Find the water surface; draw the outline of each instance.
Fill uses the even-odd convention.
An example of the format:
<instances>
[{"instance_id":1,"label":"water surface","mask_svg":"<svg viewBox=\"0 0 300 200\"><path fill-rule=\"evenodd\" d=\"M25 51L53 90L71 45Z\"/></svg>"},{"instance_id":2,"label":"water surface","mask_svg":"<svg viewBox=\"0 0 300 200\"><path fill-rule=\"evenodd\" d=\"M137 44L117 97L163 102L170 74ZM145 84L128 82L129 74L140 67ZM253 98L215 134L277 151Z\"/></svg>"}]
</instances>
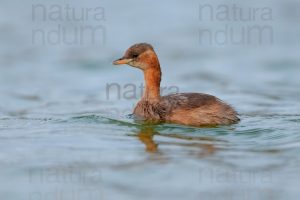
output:
<instances>
[{"instance_id":1,"label":"water surface","mask_svg":"<svg viewBox=\"0 0 300 200\"><path fill-rule=\"evenodd\" d=\"M202 2L196 1L188 2L170 1L165 3L143 2L134 2L135 6L130 6L126 3L109 1L67 2L58 2L62 6L68 4L86 8L96 5L104 7L106 20L100 22L91 20L77 23L102 24L106 29L105 44L89 45L67 45L63 43L56 45L38 45L31 42L32 30L37 27L46 30L68 22L38 21L31 19L33 2L2 1L1 5L0 36L0 139L0 192L3 199L57 200L124 199L298 199L300 193L298 188L300 177L300 90L300 71L299 40L293 40L293 44L282 43L279 37L297 33L297 28L288 29L280 21L280 15L274 15L274 20L269 22L274 28L277 37L274 44L263 46L216 46L204 47L198 44L198 30L204 22L199 22L197 6ZM196 128L170 124L146 125L136 122L128 116L139 97L131 99L126 98L126 84L134 84L138 89L143 79L140 71L125 66L116 68L111 65L112 60L118 58L129 45L142 41L150 42L154 45L160 57L163 74L162 85L168 88L175 86L182 92L203 92L215 95L234 106L240 114L241 122L235 125L211 128ZM107 91L107 84L118 83L121 90L114 89ZM276 10L280 4L275 0L272 9ZM262 3L256 3L258 7L266 6Z\"/></svg>"}]
</instances>

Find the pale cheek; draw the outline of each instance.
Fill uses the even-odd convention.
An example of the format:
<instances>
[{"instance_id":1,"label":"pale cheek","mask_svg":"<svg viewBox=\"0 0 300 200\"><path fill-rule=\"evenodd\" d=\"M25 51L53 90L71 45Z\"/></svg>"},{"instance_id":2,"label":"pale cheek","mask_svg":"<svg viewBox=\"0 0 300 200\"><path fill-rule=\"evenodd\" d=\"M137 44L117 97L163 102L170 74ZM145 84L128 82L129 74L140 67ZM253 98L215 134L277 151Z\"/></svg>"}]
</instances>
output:
<instances>
[{"instance_id":1,"label":"pale cheek","mask_svg":"<svg viewBox=\"0 0 300 200\"><path fill-rule=\"evenodd\" d=\"M148 66L144 63L139 63L139 68L145 70L147 67Z\"/></svg>"},{"instance_id":2,"label":"pale cheek","mask_svg":"<svg viewBox=\"0 0 300 200\"><path fill-rule=\"evenodd\" d=\"M136 61L133 62L129 64L132 66L143 70L145 70L147 67L148 66L144 63Z\"/></svg>"}]
</instances>

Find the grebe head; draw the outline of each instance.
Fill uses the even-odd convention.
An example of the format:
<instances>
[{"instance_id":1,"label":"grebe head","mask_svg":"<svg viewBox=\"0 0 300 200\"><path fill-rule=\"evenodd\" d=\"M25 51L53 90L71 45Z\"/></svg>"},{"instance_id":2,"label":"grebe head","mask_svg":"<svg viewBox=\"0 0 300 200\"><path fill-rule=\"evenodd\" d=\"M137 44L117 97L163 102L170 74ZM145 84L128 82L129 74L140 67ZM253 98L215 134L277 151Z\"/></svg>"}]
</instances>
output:
<instances>
[{"instance_id":1,"label":"grebe head","mask_svg":"<svg viewBox=\"0 0 300 200\"><path fill-rule=\"evenodd\" d=\"M114 65L128 64L129 65L140 69L145 70L158 64L158 60L153 48L150 44L144 43L140 43L132 46L127 50L122 58L118 59L113 62Z\"/></svg>"}]
</instances>

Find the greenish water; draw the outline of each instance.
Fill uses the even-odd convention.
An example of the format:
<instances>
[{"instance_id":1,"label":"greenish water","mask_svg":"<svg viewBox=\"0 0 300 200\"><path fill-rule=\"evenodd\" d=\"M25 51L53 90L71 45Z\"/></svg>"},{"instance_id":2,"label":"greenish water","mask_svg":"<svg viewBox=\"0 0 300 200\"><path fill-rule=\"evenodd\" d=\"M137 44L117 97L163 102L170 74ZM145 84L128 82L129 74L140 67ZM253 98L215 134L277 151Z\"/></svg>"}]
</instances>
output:
<instances>
[{"instance_id":1,"label":"greenish water","mask_svg":"<svg viewBox=\"0 0 300 200\"><path fill-rule=\"evenodd\" d=\"M0 9L2 17L0 23L0 80L0 189L1 199L50 200L141 199L244 199L298 199L300 178L300 78L299 40L293 40L293 44L281 43L276 40L273 45L261 46L236 46L204 47L198 44L198 29L203 23L198 21L198 1L186 2L150 3L146 1L137 3L134 8L120 2L108 1L98 2L90 1L85 4L75 1L77 6L88 7L96 5L103 6L106 12L106 20L100 23L107 28L106 45L68 45L61 43L57 45L39 45L31 43L31 30L39 26L45 29L57 26L57 22L38 22L31 19L31 6L34 2L17 4L13 1L3 1ZM241 122L236 125L212 128L196 128L170 124L146 125L136 122L129 115L139 96L139 88L143 79L141 72L126 66L117 68L112 66L111 62L120 56L129 45L144 40L153 44L160 58L163 74L162 86L166 86L166 93L171 92L170 88L174 86L181 92L202 92L215 95L234 106L240 114ZM274 28L278 41L284 29L287 33L297 33L297 28L288 30L280 22L280 17L274 14L275 21L269 22ZM128 84L136 86L137 98L128 99ZM107 84L118 83L119 89L107 89ZM151 15L149 9L155 9L156 15ZM274 0L274 11L278 8ZM153 27L144 25L153 23ZM257 7L265 5L257 3Z\"/></svg>"}]
</instances>

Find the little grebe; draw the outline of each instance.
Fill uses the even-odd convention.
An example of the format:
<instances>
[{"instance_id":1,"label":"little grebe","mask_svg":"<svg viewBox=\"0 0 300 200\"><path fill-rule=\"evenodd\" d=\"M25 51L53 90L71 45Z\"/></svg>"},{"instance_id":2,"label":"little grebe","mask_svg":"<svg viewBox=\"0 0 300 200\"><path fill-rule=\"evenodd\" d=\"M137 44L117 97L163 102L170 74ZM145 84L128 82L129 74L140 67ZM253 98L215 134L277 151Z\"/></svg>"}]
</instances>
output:
<instances>
[{"instance_id":1,"label":"little grebe","mask_svg":"<svg viewBox=\"0 0 300 200\"><path fill-rule=\"evenodd\" d=\"M237 112L230 106L219 99L211 95L200 93L180 93L164 96L160 96L160 92L161 72L159 60L152 46L146 43L140 43L132 46L126 51L123 57L113 62L114 65L128 64L129 65L141 69L143 72L146 85L142 99L137 104L134 110L134 114L137 118L148 121L161 122L174 123L195 126L203 126L226 125L237 123L239 120Z\"/></svg>"}]
</instances>

